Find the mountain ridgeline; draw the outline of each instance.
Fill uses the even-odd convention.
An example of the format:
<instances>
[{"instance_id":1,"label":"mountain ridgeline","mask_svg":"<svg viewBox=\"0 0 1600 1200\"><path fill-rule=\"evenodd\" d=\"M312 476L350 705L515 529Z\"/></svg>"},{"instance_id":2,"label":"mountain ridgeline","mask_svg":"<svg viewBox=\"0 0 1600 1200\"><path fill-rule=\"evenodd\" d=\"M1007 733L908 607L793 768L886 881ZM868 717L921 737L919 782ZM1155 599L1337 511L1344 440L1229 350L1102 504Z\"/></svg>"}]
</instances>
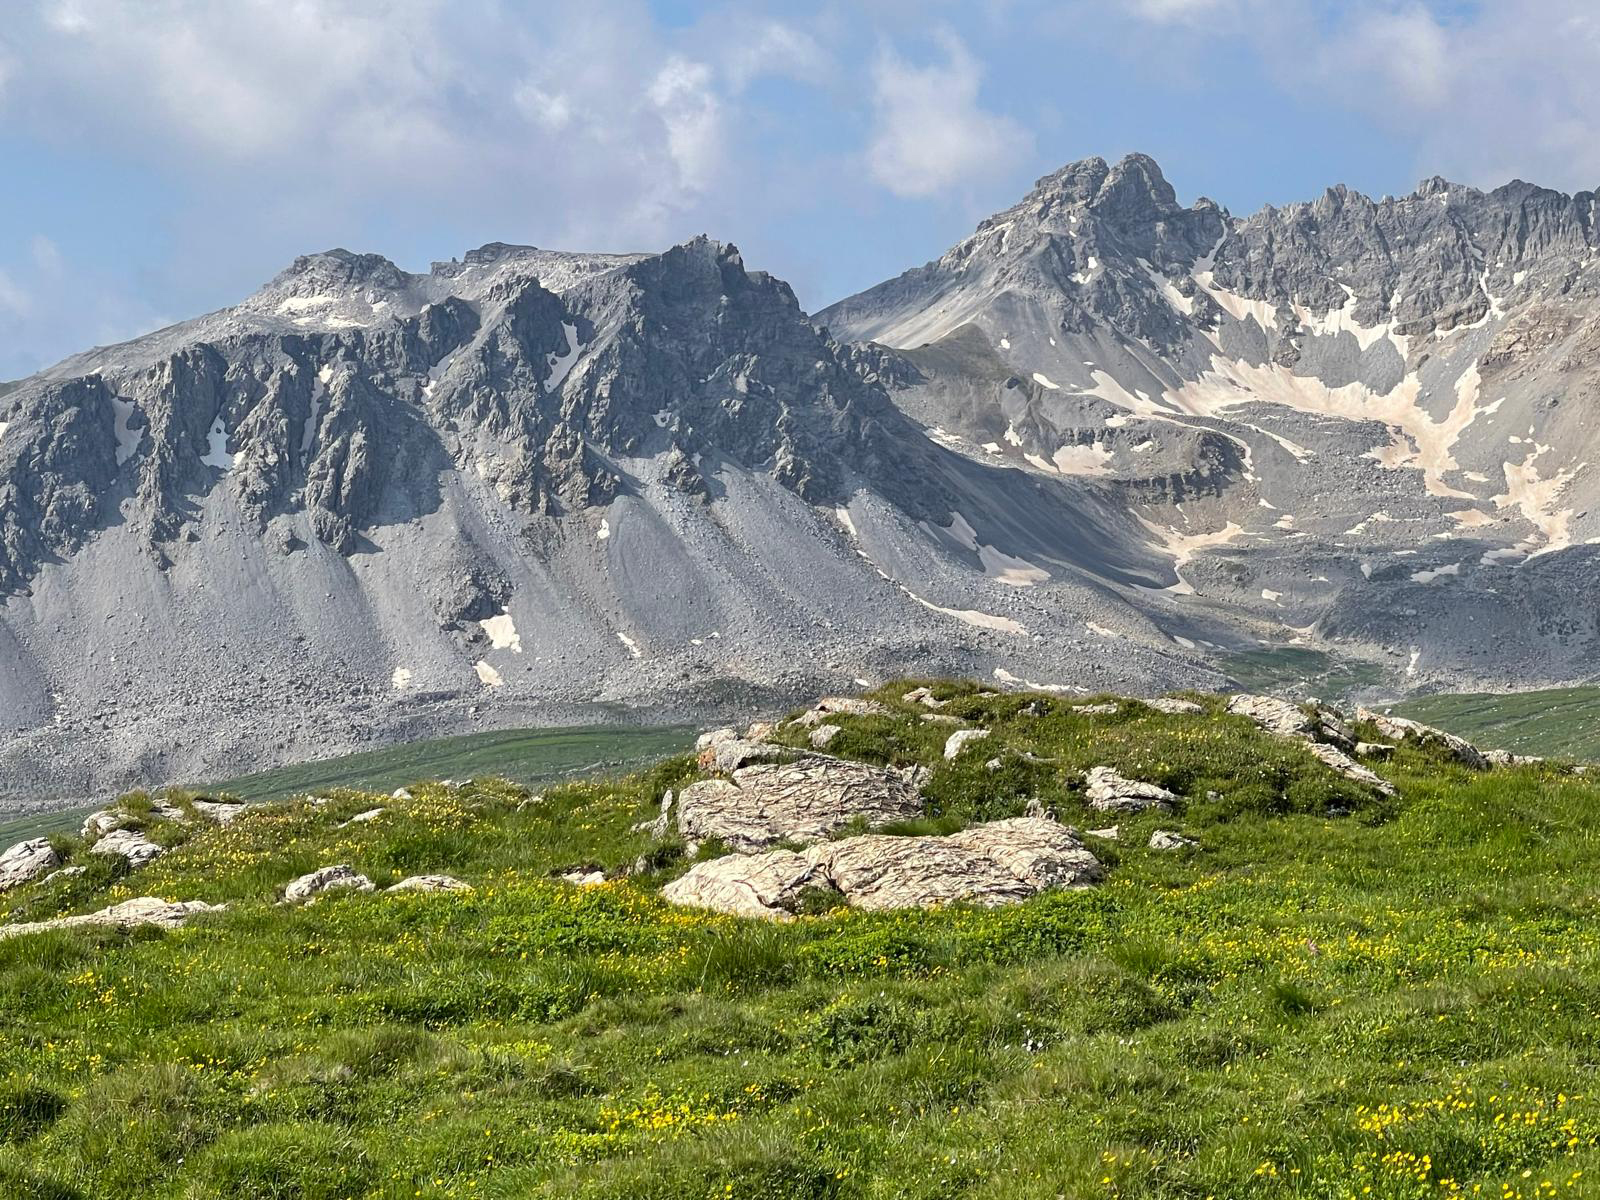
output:
<instances>
[{"instance_id":1,"label":"mountain ridgeline","mask_svg":"<svg viewBox=\"0 0 1600 1200\"><path fill-rule=\"evenodd\" d=\"M951 672L1086 691L1225 686L1233 655L1290 646L1354 664L1374 689L1573 682L1595 672L1600 648L1586 587L1600 530L1589 503L1600 371L1600 215L1595 198L1513 184L1489 194L1431 179L1409 197L1374 201L1345 189L1240 221L1206 199L1184 208L1152 160L1066 166L940 259L809 317L783 282L745 267L735 248L702 238L654 255L577 254L492 244L419 275L343 249L304 257L239 305L56 365L0 393L0 808L162 779L214 777L368 743L489 723L681 719L903 673Z\"/></svg>"}]
</instances>

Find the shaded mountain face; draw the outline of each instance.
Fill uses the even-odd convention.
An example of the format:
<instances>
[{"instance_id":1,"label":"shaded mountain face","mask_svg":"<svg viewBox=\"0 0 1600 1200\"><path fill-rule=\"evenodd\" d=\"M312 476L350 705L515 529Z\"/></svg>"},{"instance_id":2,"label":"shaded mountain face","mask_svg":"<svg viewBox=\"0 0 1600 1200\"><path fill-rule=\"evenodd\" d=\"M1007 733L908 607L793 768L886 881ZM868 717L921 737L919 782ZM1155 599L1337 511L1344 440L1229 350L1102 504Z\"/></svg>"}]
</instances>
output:
<instances>
[{"instance_id":1,"label":"shaded mountain face","mask_svg":"<svg viewBox=\"0 0 1600 1200\"><path fill-rule=\"evenodd\" d=\"M1361 660L1393 686L1454 683L1495 686L1589 677L1600 667L1595 607L1588 593L1600 531L1595 502L1600 478L1600 207L1593 192L1570 196L1518 182L1487 193L1432 179L1408 197L1375 201L1340 186L1313 201L1236 220L1205 199L1183 208L1151 159L1136 154L1113 166L1096 158L1061 169L940 259L830 307L817 320L842 340L876 343L878 355L903 362L891 394L902 409L974 460L1011 463L1042 477L1090 479L1114 488L1183 577L1168 589L1190 613L1229 611L1267 641Z\"/></svg>"},{"instance_id":2,"label":"shaded mountain face","mask_svg":"<svg viewBox=\"0 0 1600 1200\"><path fill-rule=\"evenodd\" d=\"M1092 481L1042 476L972 459L930 438L888 398L887 386L920 376L897 357L838 344L815 328L784 283L745 268L734 248L700 238L659 255L572 255L494 244L416 276L377 256L336 251L302 258L244 303L119 346L88 351L17 385L0 403L0 803L170 779L225 778L266 762L325 753L393 735L539 720L668 719L898 672L950 669L1059 681L1063 656L1093 658L1094 628L1149 626L1125 595L1174 578L1116 493ZM1218 681L1218 674L1151 634L1119 658L1070 672L1072 686Z\"/></svg>"}]
</instances>

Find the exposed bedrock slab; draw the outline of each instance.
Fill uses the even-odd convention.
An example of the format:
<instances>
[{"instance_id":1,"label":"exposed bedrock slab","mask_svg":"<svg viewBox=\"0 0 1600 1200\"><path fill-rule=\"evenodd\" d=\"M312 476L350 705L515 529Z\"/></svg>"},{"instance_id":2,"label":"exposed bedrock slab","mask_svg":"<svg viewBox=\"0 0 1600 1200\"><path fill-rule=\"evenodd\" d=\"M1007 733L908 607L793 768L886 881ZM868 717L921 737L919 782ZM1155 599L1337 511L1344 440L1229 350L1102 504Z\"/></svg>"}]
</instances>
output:
<instances>
[{"instance_id":1,"label":"exposed bedrock slab","mask_svg":"<svg viewBox=\"0 0 1600 1200\"><path fill-rule=\"evenodd\" d=\"M915 817L922 813L919 788L899 772L858 762L819 756L808 756L791 763L761 763L734 770L731 780L702 780L683 789L676 802L678 832L692 843L714 837L741 851L760 850L782 841L806 843L820 840L858 820L872 826Z\"/></svg>"},{"instance_id":2,"label":"exposed bedrock slab","mask_svg":"<svg viewBox=\"0 0 1600 1200\"><path fill-rule=\"evenodd\" d=\"M986 823L946 837L898 837L868 834L813 846L806 850L730 855L698 865L663 889L663 897L674 903L739 915L785 919L792 915L805 892L814 889L835 892L850 906L867 910L899 909L962 902L991 906L1017 902L1050 889L1086 887L1103 879L1103 866L1085 847L1074 829L1044 818L1021 818Z\"/></svg>"},{"instance_id":3,"label":"exposed bedrock slab","mask_svg":"<svg viewBox=\"0 0 1600 1200\"><path fill-rule=\"evenodd\" d=\"M98 926L125 929L150 925L166 928L178 928L191 917L202 913L222 911L226 905L212 905L202 901L175 902L153 897L140 897L125 901L97 912L0 927L0 939L51 930Z\"/></svg>"}]
</instances>

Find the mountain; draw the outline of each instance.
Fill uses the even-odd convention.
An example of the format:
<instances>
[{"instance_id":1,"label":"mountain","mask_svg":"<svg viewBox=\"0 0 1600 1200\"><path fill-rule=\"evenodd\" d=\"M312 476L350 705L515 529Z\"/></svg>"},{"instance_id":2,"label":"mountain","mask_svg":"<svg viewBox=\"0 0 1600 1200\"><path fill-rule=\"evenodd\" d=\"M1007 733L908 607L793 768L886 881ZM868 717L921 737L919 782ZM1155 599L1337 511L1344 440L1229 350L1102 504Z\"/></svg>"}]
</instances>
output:
<instances>
[{"instance_id":1,"label":"mountain","mask_svg":"<svg viewBox=\"0 0 1600 1200\"><path fill-rule=\"evenodd\" d=\"M1235 219L1205 198L1183 208L1153 160L1134 154L1113 166L1093 158L1044 177L1018 205L989 219L944 257L822 311L817 320L843 340L876 342L903 363L892 396L903 409L974 459L1014 464L1045 477L1093 479L1117 490L1180 569L1191 610L1230 612L1279 627L1270 637L1382 665L1398 685L1467 681L1491 687L1591 677L1599 668L1595 609L1588 593L1599 539L1600 208L1592 191L1571 196L1517 182L1487 193L1432 178L1410 196L1376 201L1339 186L1315 201Z\"/></svg>"},{"instance_id":2,"label":"mountain","mask_svg":"<svg viewBox=\"0 0 1600 1200\"><path fill-rule=\"evenodd\" d=\"M304 256L242 303L124 344L81 353L0 393L0 808L154 782L216 778L394 739L516 723L685 720L903 674L953 673L1088 691L1222 686L1248 669L1339 680L1370 692L1571 683L1600 671L1592 600L1600 284L1596 198L1515 184L1487 193L1431 179L1409 197L1374 201L1345 189L1239 220L1205 199L1184 207L1150 158L1065 166L940 259L808 317L784 283L744 266L736 249L701 237L660 254L579 254L493 243L421 274L345 249Z\"/></svg>"},{"instance_id":3,"label":"mountain","mask_svg":"<svg viewBox=\"0 0 1600 1200\"><path fill-rule=\"evenodd\" d=\"M970 458L930 438L888 398L898 359L832 342L812 324L784 283L745 268L735 248L701 238L658 255L577 255L494 244L415 276L380 257L337 250L302 258L240 305L48 368L0 399L0 626L0 794L13 807L167 779L208 779L414 733L540 722L669 720L906 670L950 669L1089 685L1219 684L1223 676L1162 640L1125 596L1173 577L1119 497L1093 480L1045 477ZM1112 625L1141 633L1113 660L1093 652Z\"/></svg>"}]
</instances>

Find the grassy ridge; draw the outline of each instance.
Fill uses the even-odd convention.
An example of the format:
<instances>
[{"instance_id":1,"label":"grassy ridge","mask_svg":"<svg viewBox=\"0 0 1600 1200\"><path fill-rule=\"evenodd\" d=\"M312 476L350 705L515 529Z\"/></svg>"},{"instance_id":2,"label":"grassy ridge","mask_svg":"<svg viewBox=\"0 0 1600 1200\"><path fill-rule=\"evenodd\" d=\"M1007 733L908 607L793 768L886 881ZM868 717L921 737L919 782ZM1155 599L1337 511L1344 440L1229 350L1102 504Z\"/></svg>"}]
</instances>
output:
<instances>
[{"instance_id":1,"label":"grassy ridge","mask_svg":"<svg viewBox=\"0 0 1600 1200\"><path fill-rule=\"evenodd\" d=\"M1074 714L1061 698L959 694L948 708L995 731L953 764L938 755L948 729L924 723L889 690L896 717L851 719L832 749L877 761L930 764L927 827L1011 814L1035 794L1081 827L1105 824L1084 807L1076 772L1103 761L1186 795L1181 814L1122 821L1122 838L1092 844L1112 869L1107 885L1001 909L872 914L841 911L775 926L670 908L655 889L684 866L681 846L654 847L631 827L697 770L683 757L625 779L561 785L534 804L513 784L417 788L409 802L342 790L320 809L299 801L250 814L229 830L148 822L148 832L174 849L132 879L101 865L78 879L0 898L0 919L38 918L144 893L230 901L230 911L171 934L55 933L0 943L0 1196L546 1197L1380 1197L1593 1195L1600 1175L1600 1098L1588 1095L1600 1042L1600 923L1596 919L1596 786L1543 767L1474 774L1403 747L1381 770L1401 789L1384 803L1236 717L1162 715L1132 703L1111 717ZM330 861L347 861L383 884L416 871L448 870L477 885L467 896L351 896L292 911L271 903L289 877ZM590 889L551 879L563 867L634 864L643 872ZM1167 855L1144 848L1156 824L1198 836L1201 851ZM339 826L377 803L388 810L369 824Z\"/></svg>"}]
</instances>

